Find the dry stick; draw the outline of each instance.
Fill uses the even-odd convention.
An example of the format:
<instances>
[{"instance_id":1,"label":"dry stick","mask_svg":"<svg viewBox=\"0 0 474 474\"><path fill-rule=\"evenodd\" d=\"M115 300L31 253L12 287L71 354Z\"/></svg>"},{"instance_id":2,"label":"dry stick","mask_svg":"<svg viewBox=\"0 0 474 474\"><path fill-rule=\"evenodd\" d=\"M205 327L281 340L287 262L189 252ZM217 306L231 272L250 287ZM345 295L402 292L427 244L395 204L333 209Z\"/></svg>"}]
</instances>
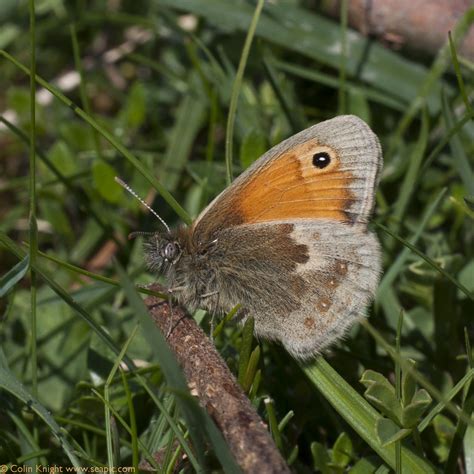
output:
<instances>
[{"instance_id":1,"label":"dry stick","mask_svg":"<svg viewBox=\"0 0 474 474\"><path fill-rule=\"evenodd\" d=\"M273 473L291 473L274 443L265 425L256 412L235 378L220 356L212 342L185 310L175 304L172 305L172 315L168 302L153 296L146 299L145 303L155 323L165 335L172 328L167 341L177 358L193 395L197 396L201 404L208 412L222 433L236 461L244 473L268 474ZM150 289L164 291L161 286L157 285Z\"/></svg>"},{"instance_id":2,"label":"dry stick","mask_svg":"<svg viewBox=\"0 0 474 474\"><path fill-rule=\"evenodd\" d=\"M365 34L373 34L395 47L405 46L411 50L423 52L434 56L445 43L449 31L454 29L457 23L465 12L472 6L472 1L468 0L398 0L351 0L348 4L349 25ZM471 28L465 36L458 49L458 53L470 60L474 60L474 28ZM329 0L322 3L324 11L339 19L341 0Z\"/></svg>"}]
</instances>

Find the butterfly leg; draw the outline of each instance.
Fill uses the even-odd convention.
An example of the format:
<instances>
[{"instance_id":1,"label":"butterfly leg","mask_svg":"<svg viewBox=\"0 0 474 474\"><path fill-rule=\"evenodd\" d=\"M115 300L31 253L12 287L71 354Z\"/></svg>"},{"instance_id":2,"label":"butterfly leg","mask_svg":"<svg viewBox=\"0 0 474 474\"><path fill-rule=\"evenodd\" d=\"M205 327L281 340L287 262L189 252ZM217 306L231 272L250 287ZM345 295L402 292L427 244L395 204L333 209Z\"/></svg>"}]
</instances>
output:
<instances>
[{"instance_id":1,"label":"butterfly leg","mask_svg":"<svg viewBox=\"0 0 474 474\"><path fill-rule=\"evenodd\" d=\"M144 284L140 284L136 285L137 288L142 289L150 290L156 283L157 282L150 282L152 283Z\"/></svg>"},{"instance_id":2,"label":"butterfly leg","mask_svg":"<svg viewBox=\"0 0 474 474\"><path fill-rule=\"evenodd\" d=\"M238 323L245 323L246 320L249 315L249 310L245 308L239 308L233 318L234 321Z\"/></svg>"},{"instance_id":3,"label":"butterfly leg","mask_svg":"<svg viewBox=\"0 0 474 474\"><path fill-rule=\"evenodd\" d=\"M185 289L187 288L183 286L179 286L177 287L168 288L167 292L168 291L170 295L174 293L176 293Z\"/></svg>"},{"instance_id":4,"label":"butterfly leg","mask_svg":"<svg viewBox=\"0 0 474 474\"><path fill-rule=\"evenodd\" d=\"M218 291L208 293L209 296L217 295L216 300L215 298L215 303L212 310L210 324L210 333L209 335L210 339L213 339L213 336L215 328L215 320L219 306L219 293ZM202 297L208 296L206 295L202 295Z\"/></svg>"},{"instance_id":5,"label":"butterfly leg","mask_svg":"<svg viewBox=\"0 0 474 474\"><path fill-rule=\"evenodd\" d=\"M173 327L172 323L173 319L172 317L173 313L172 296L172 290L171 288L167 290L168 298L167 297L170 314L168 328L165 337L167 340L171 334Z\"/></svg>"},{"instance_id":6,"label":"butterfly leg","mask_svg":"<svg viewBox=\"0 0 474 474\"><path fill-rule=\"evenodd\" d=\"M173 293L176 293L184 289L184 287L172 287L174 288L169 288L167 289L167 293L168 297L167 297L170 313L169 323L167 331L165 335L166 339L168 339L171 334L173 330L181 321L183 319L187 316L186 315L182 316L173 326L173 302L172 297Z\"/></svg>"},{"instance_id":7,"label":"butterfly leg","mask_svg":"<svg viewBox=\"0 0 474 474\"><path fill-rule=\"evenodd\" d=\"M204 294L199 295L200 298L207 298L211 296L213 296L219 293L218 291L211 291L213 292L209 292Z\"/></svg>"}]
</instances>

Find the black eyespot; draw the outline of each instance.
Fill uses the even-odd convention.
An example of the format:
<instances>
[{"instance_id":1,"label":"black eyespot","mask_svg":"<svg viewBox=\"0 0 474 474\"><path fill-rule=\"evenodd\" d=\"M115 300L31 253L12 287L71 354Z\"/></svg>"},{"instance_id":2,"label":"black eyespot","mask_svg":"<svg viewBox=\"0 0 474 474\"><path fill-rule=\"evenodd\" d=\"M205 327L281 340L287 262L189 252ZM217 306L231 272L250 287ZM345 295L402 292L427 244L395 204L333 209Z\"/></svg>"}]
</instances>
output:
<instances>
[{"instance_id":1,"label":"black eyespot","mask_svg":"<svg viewBox=\"0 0 474 474\"><path fill-rule=\"evenodd\" d=\"M331 160L330 155L326 152L320 152L313 155L313 157L312 162L315 167L319 169L322 169L326 167L330 164Z\"/></svg>"}]
</instances>

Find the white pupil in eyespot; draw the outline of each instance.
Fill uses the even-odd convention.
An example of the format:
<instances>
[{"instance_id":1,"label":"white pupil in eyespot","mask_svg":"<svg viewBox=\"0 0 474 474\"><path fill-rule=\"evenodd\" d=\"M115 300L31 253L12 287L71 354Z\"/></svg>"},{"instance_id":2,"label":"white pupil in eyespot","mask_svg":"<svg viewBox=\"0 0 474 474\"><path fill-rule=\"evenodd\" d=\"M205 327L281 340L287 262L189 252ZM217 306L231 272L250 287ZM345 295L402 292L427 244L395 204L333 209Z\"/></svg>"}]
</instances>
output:
<instances>
[{"instance_id":1,"label":"white pupil in eyespot","mask_svg":"<svg viewBox=\"0 0 474 474\"><path fill-rule=\"evenodd\" d=\"M313 157L312 162L315 167L319 169L322 169L329 165L330 161L331 161L330 156L327 152L320 152L313 155Z\"/></svg>"}]
</instances>

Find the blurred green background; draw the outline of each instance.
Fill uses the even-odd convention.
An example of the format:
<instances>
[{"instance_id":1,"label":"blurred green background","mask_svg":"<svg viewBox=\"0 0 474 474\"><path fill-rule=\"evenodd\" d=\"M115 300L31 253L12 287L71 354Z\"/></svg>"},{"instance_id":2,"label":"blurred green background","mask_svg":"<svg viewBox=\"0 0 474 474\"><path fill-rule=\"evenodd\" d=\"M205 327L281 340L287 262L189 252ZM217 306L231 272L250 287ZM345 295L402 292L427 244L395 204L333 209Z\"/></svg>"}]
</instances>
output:
<instances>
[{"instance_id":1,"label":"blurred green background","mask_svg":"<svg viewBox=\"0 0 474 474\"><path fill-rule=\"evenodd\" d=\"M388 466L400 472L446 471L474 469L474 450L472 366L474 263L473 112L471 108L474 64L456 53L456 46L470 25L474 12L467 12L436 57L411 55L409 48L398 52L321 14L318 2L289 0L264 4L248 58L241 55L257 3L250 1L212 0L161 0L142 2L122 0L36 0L36 73L47 83L37 85L36 164L37 235L29 225L31 112L29 72L32 48L27 1L1 0L0 17L0 341L0 463L69 465L72 461L85 466L136 465L146 453L161 452L163 472L190 472L205 468L232 471L213 455L219 448L212 442L197 464L179 461L183 453L174 430L185 433L189 428L162 372L162 362L139 328L126 350L139 369L106 381L120 352L138 322L136 310L126 302L130 294L103 277L117 278L117 261L136 285L154 281L145 269L140 239L126 241L128 232L160 230L160 224L113 181L118 174L172 226L183 220L150 183L158 181L193 218L225 185L229 103L238 97L232 148L234 174L238 174L270 147L307 126L342 113L353 113L367 121L381 139L385 162L373 226L383 244L384 274L367 324L355 327L349 337L324 354L340 382L355 389L344 394L323 388L277 345L254 341L244 387L262 418L269 424L280 451L295 472L387 472ZM214 342L236 375L242 355L242 328L230 321ZM362 405L365 389L374 421L364 412L373 434L366 438L347 416ZM25 256L33 235L42 254L36 256L32 281ZM46 91L47 85L52 85L86 113ZM240 90L234 81L241 59L247 61ZM152 399L135 373L152 386L159 401ZM198 311L197 320L209 332L209 316ZM67 430L65 447L55 434L60 427ZM111 425L105 395L116 412ZM161 410L165 409L178 426L171 426ZM93 273L87 275L67 266L66 262ZM270 410L262 401L266 396L274 400Z\"/></svg>"}]
</instances>

